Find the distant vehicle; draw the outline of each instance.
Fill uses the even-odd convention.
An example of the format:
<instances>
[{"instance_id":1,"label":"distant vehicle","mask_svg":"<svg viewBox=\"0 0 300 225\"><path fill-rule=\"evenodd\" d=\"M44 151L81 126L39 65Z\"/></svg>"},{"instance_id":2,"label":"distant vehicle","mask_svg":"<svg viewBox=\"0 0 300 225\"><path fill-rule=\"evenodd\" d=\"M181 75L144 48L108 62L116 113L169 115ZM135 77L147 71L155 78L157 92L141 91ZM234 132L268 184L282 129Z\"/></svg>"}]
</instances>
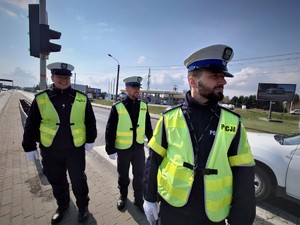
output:
<instances>
[{"instance_id":1,"label":"distant vehicle","mask_svg":"<svg viewBox=\"0 0 300 225\"><path fill-rule=\"evenodd\" d=\"M122 101L123 100L127 97L127 94L122 92L122 93L119 94L118 99L118 100Z\"/></svg>"},{"instance_id":2,"label":"distant vehicle","mask_svg":"<svg viewBox=\"0 0 300 225\"><path fill-rule=\"evenodd\" d=\"M168 104L168 101L166 100L161 100L161 104L166 105Z\"/></svg>"},{"instance_id":3,"label":"distant vehicle","mask_svg":"<svg viewBox=\"0 0 300 225\"><path fill-rule=\"evenodd\" d=\"M7 88L3 88L0 90L4 91L8 91L8 89Z\"/></svg>"},{"instance_id":4,"label":"distant vehicle","mask_svg":"<svg viewBox=\"0 0 300 225\"><path fill-rule=\"evenodd\" d=\"M255 193L257 201L264 200L272 193L300 204L300 190L299 186L300 176L300 134L289 136L274 134L259 133L247 132L249 143L256 163L255 170Z\"/></svg>"},{"instance_id":5,"label":"distant vehicle","mask_svg":"<svg viewBox=\"0 0 300 225\"><path fill-rule=\"evenodd\" d=\"M233 110L235 109L235 106L232 104L222 104L220 105L228 109Z\"/></svg>"},{"instance_id":6,"label":"distant vehicle","mask_svg":"<svg viewBox=\"0 0 300 225\"><path fill-rule=\"evenodd\" d=\"M295 109L290 112L290 113L294 115L300 115L300 109Z\"/></svg>"}]
</instances>

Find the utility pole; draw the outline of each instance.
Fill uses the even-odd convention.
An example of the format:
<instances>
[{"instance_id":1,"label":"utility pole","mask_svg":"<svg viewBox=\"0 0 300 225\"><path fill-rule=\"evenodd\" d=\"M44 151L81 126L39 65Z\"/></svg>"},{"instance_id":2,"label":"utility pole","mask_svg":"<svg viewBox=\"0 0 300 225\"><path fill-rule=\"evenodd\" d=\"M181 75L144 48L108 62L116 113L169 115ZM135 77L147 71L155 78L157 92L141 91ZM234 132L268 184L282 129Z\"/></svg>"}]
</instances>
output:
<instances>
[{"instance_id":1,"label":"utility pole","mask_svg":"<svg viewBox=\"0 0 300 225\"><path fill-rule=\"evenodd\" d=\"M30 47L30 56L32 56L40 59L40 80L39 85L41 90L45 90L47 87L46 64L48 57L51 52L58 52L61 50L61 46L50 42L51 39L60 39L61 33L50 29L48 23L48 17L46 9L46 0L39 0L39 4L28 4L29 16L29 25Z\"/></svg>"},{"instance_id":2,"label":"utility pole","mask_svg":"<svg viewBox=\"0 0 300 225\"><path fill-rule=\"evenodd\" d=\"M76 73L74 73L74 89L76 89L75 84L76 86Z\"/></svg>"},{"instance_id":3,"label":"utility pole","mask_svg":"<svg viewBox=\"0 0 300 225\"><path fill-rule=\"evenodd\" d=\"M47 85L46 80L46 69L47 55L43 54L45 53L40 53L40 88L41 90L45 90ZM48 24L46 12L46 0L40 0L39 11L39 24Z\"/></svg>"},{"instance_id":4,"label":"utility pole","mask_svg":"<svg viewBox=\"0 0 300 225\"><path fill-rule=\"evenodd\" d=\"M113 87L115 87L115 78L113 78ZM117 98L116 95L114 99L115 99L116 102ZM116 94L117 96L117 93Z\"/></svg>"},{"instance_id":5,"label":"utility pole","mask_svg":"<svg viewBox=\"0 0 300 225\"><path fill-rule=\"evenodd\" d=\"M107 55L112 58L118 63L117 68L117 75L116 86L116 90L115 101L117 101L118 91L119 77L120 69L120 65L119 61L110 54Z\"/></svg>"},{"instance_id":6,"label":"utility pole","mask_svg":"<svg viewBox=\"0 0 300 225\"><path fill-rule=\"evenodd\" d=\"M150 83L151 75L151 71L149 67L148 76L147 89L148 90L150 90Z\"/></svg>"}]
</instances>

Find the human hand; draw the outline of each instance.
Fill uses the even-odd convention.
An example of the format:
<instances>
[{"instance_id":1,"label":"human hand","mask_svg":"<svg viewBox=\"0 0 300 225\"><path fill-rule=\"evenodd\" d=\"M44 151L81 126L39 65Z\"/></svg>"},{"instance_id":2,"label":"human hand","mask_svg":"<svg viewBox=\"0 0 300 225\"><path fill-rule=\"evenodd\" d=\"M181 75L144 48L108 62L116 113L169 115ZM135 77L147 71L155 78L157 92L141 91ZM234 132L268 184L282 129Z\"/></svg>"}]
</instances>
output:
<instances>
[{"instance_id":1,"label":"human hand","mask_svg":"<svg viewBox=\"0 0 300 225\"><path fill-rule=\"evenodd\" d=\"M143 206L146 217L148 222L151 224L155 221L158 220L158 214L157 203L155 202L149 202L145 200L144 201Z\"/></svg>"},{"instance_id":2,"label":"human hand","mask_svg":"<svg viewBox=\"0 0 300 225\"><path fill-rule=\"evenodd\" d=\"M34 151L26 152L25 151L26 157L29 161L34 161L39 159L39 155L37 150L32 150Z\"/></svg>"},{"instance_id":3,"label":"human hand","mask_svg":"<svg viewBox=\"0 0 300 225\"><path fill-rule=\"evenodd\" d=\"M117 153L112 153L114 154L110 154L109 157L110 159L115 160L116 160L118 156Z\"/></svg>"},{"instance_id":4,"label":"human hand","mask_svg":"<svg viewBox=\"0 0 300 225\"><path fill-rule=\"evenodd\" d=\"M92 150L93 148L93 143L86 143L85 146L85 151L88 152Z\"/></svg>"}]
</instances>

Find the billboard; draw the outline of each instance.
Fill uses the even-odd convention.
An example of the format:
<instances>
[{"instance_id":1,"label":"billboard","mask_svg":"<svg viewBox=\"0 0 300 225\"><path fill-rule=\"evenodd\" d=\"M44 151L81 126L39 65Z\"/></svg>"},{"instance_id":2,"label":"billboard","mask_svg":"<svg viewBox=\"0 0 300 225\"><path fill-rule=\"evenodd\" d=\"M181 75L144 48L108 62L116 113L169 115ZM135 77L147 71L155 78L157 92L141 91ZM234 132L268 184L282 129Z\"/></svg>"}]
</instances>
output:
<instances>
[{"instance_id":1,"label":"billboard","mask_svg":"<svg viewBox=\"0 0 300 225\"><path fill-rule=\"evenodd\" d=\"M286 101L290 102L293 101L296 89L296 84L287 84L267 83L259 83L258 85L257 96L257 100L266 101L277 101L282 102Z\"/></svg>"}]
</instances>

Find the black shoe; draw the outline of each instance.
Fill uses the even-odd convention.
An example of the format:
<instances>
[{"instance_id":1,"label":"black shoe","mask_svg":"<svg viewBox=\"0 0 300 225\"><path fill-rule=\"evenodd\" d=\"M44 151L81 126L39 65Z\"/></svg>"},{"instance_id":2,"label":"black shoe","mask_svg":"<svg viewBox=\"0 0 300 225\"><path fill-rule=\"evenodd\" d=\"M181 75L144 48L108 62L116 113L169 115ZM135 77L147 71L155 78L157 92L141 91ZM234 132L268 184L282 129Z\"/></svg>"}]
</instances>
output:
<instances>
[{"instance_id":1,"label":"black shoe","mask_svg":"<svg viewBox=\"0 0 300 225\"><path fill-rule=\"evenodd\" d=\"M145 213L143 207L143 200L136 200L135 199L134 204L140 211L141 212L144 214Z\"/></svg>"},{"instance_id":2,"label":"black shoe","mask_svg":"<svg viewBox=\"0 0 300 225\"><path fill-rule=\"evenodd\" d=\"M78 222L83 222L87 220L89 216L89 211L87 207L86 206L83 210L79 210L78 217Z\"/></svg>"},{"instance_id":3,"label":"black shoe","mask_svg":"<svg viewBox=\"0 0 300 225\"><path fill-rule=\"evenodd\" d=\"M120 196L117 202L117 209L120 210L124 209L124 206L125 208L127 198Z\"/></svg>"},{"instance_id":4,"label":"black shoe","mask_svg":"<svg viewBox=\"0 0 300 225\"><path fill-rule=\"evenodd\" d=\"M55 224L61 221L64 216L65 213L69 207L69 205L62 207L58 207L53 215L51 220L51 224Z\"/></svg>"}]
</instances>

